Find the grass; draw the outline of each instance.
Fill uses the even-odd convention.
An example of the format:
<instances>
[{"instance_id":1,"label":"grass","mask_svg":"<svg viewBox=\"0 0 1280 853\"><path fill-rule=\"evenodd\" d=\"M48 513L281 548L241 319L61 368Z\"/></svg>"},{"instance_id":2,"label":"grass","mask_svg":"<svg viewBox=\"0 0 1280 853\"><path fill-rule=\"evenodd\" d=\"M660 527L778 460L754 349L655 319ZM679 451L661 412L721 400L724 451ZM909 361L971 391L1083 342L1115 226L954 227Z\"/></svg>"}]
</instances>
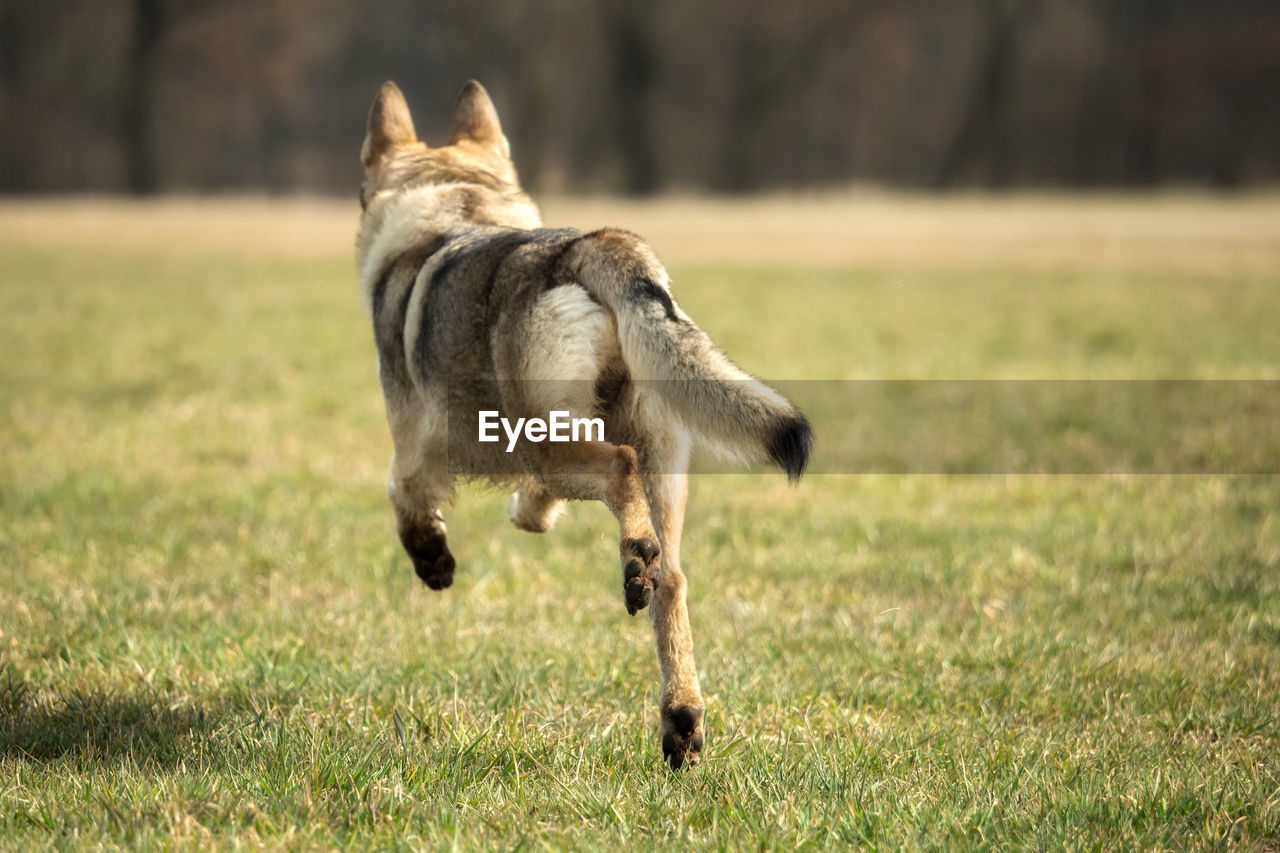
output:
<instances>
[{"instance_id":1,"label":"grass","mask_svg":"<svg viewBox=\"0 0 1280 853\"><path fill-rule=\"evenodd\" d=\"M689 774L666 771L656 739L656 670L647 620L627 618L618 587L613 523L601 506L577 505L549 536L523 535L506 524L502 494L466 490L448 519L462 574L445 594L420 587L397 543L381 489L390 449L349 247L355 214L330 202L80 202L0 204L0 847L659 847L1160 848L1280 848L1280 481L1271 476L816 476L791 490L780 475L703 476L694 480L685 546L700 671L709 700L708 760ZM928 199L872 196L808 200L549 203L553 223L624 222L649 235L670 263L683 306L749 369L771 378L1277 377L1280 355L1280 200L1270 197Z\"/></svg>"}]
</instances>

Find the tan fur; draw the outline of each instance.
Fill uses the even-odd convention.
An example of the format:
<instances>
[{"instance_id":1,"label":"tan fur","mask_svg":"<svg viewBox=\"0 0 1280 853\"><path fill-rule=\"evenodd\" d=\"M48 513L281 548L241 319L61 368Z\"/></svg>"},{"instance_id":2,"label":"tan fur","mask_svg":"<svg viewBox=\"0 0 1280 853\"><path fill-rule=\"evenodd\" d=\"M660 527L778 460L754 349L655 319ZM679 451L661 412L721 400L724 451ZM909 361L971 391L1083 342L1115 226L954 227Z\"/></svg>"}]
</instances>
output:
<instances>
[{"instance_id":1,"label":"tan fur","mask_svg":"<svg viewBox=\"0 0 1280 853\"><path fill-rule=\"evenodd\" d=\"M496 111L484 88L473 80L463 88L453 113L448 146L432 148L417 139L407 104L395 83L384 83L373 105L361 156L365 167L357 258L365 304L373 319L383 390L395 449L387 488L402 542L422 580L436 590L451 585L455 567L441 510L450 500L456 476L482 478L514 486L508 513L518 528L538 532L549 529L566 500L601 500L618 519L625 599L631 613L649 604L662 676L661 725L664 754L673 767L696 763L702 750L704 704L695 667L679 553L691 445L695 439L737 458L771 457L797 477L807 458L811 433L802 416L783 397L739 370L673 301L666 272L648 245L633 234L611 228L591 233L543 228L536 206L520 188ZM603 422L606 440L557 443L521 439L510 448L474 440L480 410L527 418L558 411Z\"/></svg>"}]
</instances>

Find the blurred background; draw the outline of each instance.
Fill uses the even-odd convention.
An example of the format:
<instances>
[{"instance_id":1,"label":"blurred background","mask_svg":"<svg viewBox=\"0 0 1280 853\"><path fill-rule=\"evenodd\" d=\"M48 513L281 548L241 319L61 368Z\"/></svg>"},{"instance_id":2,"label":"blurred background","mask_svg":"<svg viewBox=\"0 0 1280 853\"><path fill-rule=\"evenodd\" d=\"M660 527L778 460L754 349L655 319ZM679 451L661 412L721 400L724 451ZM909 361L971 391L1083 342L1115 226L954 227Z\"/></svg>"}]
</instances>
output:
<instances>
[{"instance_id":1,"label":"blurred background","mask_svg":"<svg viewBox=\"0 0 1280 853\"><path fill-rule=\"evenodd\" d=\"M1232 188L1275 182L1280 173L1280 4L1239 0L702 0L691 2L544 0L538 2L270 0L3 0L0 33L0 192L189 193L211 192L355 193L364 117L379 82L394 77L410 97L421 137L441 144L453 96L468 77L481 78L496 99L525 184L534 190L571 193L748 192L869 184L902 187L1136 187L1171 184Z\"/></svg>"}]
</instances>

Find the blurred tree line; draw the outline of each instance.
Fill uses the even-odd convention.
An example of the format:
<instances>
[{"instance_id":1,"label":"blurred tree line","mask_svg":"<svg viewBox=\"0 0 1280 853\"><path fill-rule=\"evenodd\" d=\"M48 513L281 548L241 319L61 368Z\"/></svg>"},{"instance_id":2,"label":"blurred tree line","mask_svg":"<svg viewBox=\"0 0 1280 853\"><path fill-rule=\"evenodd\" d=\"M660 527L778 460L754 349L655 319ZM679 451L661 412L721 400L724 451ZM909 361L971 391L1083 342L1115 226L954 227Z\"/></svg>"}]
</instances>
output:
<instances>
[{"instance_id":1,"label":"blurred tree line","mask_svg":"<svg viewBox=\"0 0 1280 853\"><path fill-rule=\"evenodd\" d=\"M526 185L545 190L652 192L666 190L738 192L869 182L913 187L1102 186L1184 182L1232 187L1280 178L1280 4L1272 0L600 0L375 0L0 0L0 192L125 191L141 193L231 190L355 192L365 113L379 82L395 78L407 92L423 139L442 144L453 96L468 77L480 78L495 97Z\"/></svg>"}]
</instances>

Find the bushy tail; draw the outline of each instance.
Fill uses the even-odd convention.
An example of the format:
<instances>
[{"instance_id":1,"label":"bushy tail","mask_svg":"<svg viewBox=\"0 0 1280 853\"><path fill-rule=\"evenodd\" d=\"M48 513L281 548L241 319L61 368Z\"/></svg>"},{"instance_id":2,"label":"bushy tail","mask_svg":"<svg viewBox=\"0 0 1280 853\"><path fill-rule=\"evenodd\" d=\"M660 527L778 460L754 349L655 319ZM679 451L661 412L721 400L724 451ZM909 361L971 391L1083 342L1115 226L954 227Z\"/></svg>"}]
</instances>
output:
<instances>
[{"instance_id":1,"label":"bushy tail","mask_svg":"<svg viewBox=\"0 0 1280 853\"><path fill-rule=\"evenodd\" d=\"M674 302L667 286L667 275L650 248L633 234L608 228L584 236L567 249L563 259L568 274L616 315L621 351L633 378L644 382L659 394L693 435L717 453L736 461L752 461L767 458L782 468L793 482L801 476L807 464L814 436L806 417L781 394L740 370Z\"/></svg>"}]
</instances>

